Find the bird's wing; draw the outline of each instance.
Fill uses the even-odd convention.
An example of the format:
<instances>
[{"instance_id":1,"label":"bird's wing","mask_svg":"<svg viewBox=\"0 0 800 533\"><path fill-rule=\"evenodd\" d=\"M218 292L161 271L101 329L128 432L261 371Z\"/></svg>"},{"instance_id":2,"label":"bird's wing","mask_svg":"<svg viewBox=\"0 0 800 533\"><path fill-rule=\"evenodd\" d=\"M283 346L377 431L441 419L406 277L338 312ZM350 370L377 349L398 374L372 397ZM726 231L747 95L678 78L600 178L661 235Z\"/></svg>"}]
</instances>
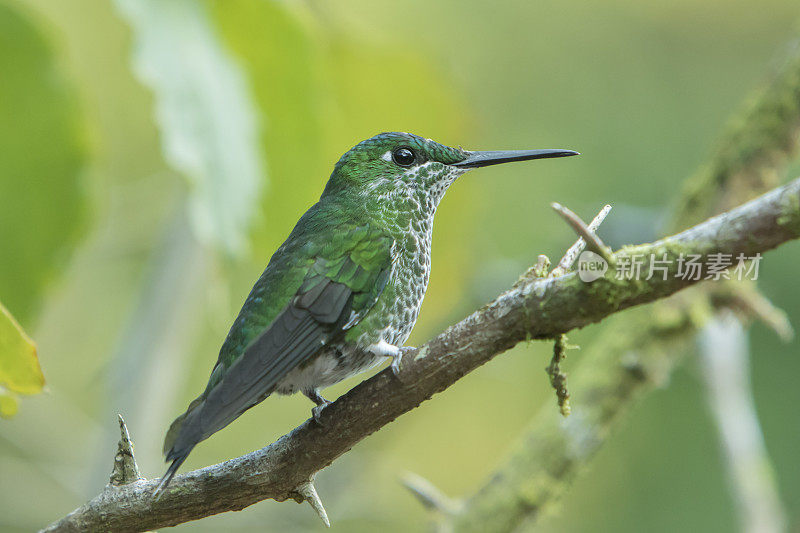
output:
<instances>
[{"instance_id":1,"label":"bird's wing","mask_svg":"<svg viewBox=\"0 0 800 533\"><path fill-rule=\"evenodd\" d=\"M246 410L264 399L291 370L309 360L327 343L337 339L348 329L358 323L376 302L387 282L391 273L393 240L381 233L358 228L353 231L350 247L322 246L295 295L270 324L248 344L241 355L225 368L215 368L210 386L205 392L170 429L164 446L168 460L186 456L194 445L230 423Z\"/></svg>"}]
</instances>

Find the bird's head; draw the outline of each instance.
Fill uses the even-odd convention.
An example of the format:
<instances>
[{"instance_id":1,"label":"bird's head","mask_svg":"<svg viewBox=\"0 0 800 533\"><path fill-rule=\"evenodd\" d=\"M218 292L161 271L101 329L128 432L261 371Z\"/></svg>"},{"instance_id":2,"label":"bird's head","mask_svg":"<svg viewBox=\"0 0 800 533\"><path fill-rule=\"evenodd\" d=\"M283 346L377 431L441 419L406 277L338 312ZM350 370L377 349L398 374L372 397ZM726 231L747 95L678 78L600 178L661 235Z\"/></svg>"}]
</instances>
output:
<instances>
[{"instance_id":1,"label":"bird's head","mask_svg":"<svg viewBox=\"0 0 800 533\"><path fill-rule=\"evenodd\" d=\"M459 176L470 169L508 162L575 155L579 153L569 150L549 150L471 151L449 147L413 134L398 132L380 133L359 143L343 155L337 163L322 196L343 193L367 199L368 198L422 193L438 201L453 181Z\"/></svg>"}]
</instances>

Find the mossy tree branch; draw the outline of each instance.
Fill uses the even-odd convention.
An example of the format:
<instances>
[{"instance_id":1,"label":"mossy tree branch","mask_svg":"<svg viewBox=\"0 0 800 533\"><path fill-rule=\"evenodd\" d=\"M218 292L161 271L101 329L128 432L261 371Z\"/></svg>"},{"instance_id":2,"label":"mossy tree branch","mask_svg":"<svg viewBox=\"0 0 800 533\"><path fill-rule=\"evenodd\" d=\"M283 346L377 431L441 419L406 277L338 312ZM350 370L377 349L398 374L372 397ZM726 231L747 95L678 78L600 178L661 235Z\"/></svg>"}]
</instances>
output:
<instances>
[{"instance_id":1,"label":"mossy tree branch","mask_svg":"<svg viewBox=\"0 0 800 533\"><path fill-rule=\"evenodd\" d=\"M578 470L606 440L613 423L638 396L647 392L683 360L685 352L681 347L693 339L717 308L726 307L764 320L784 338L790 330L783 316L769 305L750 283L726 283L686 293L628 313L625 320L593 341L570 380L577 397L572 399L575 415L565 422L547 407L532 421L515 448L481 488L464 500L448 526L456 531L481 531L488 527L495 531L513 531L522 521L535 519L543 507L559 496ZM795 42L768 82L747 101L744 109L729 124L710 160L686 181L671 227L677 229L734 206L777 185L789 160L796 152L800 130L800 50ZM583 439L579 447L571 440L579 429Z\"/></svg>"},{"instance_id":2,"label":"mossy tree branch","mask_svg":"<svg viewBox=\"0 0 800 533\"><path fill-rule=\"evenodd\" d=\"M741 203L778 185L783 177L786 165L796 152L800 133L800 39L797 39L781 57L770 79L745 102L744 109L733 117L720 139L709 161L700 167L692 177L685 181L682 194L676 207L670 231L676 231Z\"/></svg>"},{"instance_id":3,"label":"mossy tree branch","mask_svg":"<svg viewBox=\"0 0 800 533\"><path fill-rule=\"evenodd\" d=\"M590 283L581 282L574 273L555 278L533 279L517 285L407 356L397 378L387 369L353 388L322 411L321 425L310 420L269 446L235 459L178 476L158 501L152 497L158 480L141 480L106 491L49 527L46 531L143 531L172 525L226 511L240 509L264 499L304 501L301 489L323 468L350 449L356 443L449 386L474 369L523 340L553 337L598 321L626 308L664 298L700 281L675 277L678 255L698 254L705 258L714 253L756 255L800 236L800 179L735 209L659 242L624 248L613 255L615 263L634 254L672 259L669 276L638 280L617 280L612 274ZM632 380L640 379L637 372L629 372Z\"/></svg>"}]
</instances>

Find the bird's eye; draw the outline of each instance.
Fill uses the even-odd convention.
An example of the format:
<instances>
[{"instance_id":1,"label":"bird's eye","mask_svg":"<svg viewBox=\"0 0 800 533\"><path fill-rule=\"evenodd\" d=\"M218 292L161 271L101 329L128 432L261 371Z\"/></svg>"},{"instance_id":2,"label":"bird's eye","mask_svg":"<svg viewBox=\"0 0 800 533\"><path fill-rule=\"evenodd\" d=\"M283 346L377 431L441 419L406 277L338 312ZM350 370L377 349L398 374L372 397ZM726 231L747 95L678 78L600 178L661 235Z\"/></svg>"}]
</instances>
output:
<instances>
[{"instance_id":1,"label":"bird's eye","mask_svg":"<svg viewBox=\"0 0 800 533\"><path fill-rule=\"evenodd\" d=\"M406 167L411 166L415 162L416 158L415 153L409 148L405 147L401 147L396 149L392 152L392 158L395 163L400 166Z\"/></svg>"}]
</instances>

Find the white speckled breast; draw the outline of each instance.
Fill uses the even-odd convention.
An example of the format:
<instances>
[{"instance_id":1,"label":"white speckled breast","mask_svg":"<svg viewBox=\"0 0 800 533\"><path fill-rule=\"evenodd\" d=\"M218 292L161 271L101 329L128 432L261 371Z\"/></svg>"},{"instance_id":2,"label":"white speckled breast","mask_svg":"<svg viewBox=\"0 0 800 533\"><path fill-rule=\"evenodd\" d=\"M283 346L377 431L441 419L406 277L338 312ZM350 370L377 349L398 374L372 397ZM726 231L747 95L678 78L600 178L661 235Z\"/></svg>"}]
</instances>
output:
<instances>
[{"instance_id":1,"label":"white speckled breast","mask_svg":"<svg viewBox=\"0 0 800 533\"><path fill-rule=\"evenodd\" d=\"M415 324L429 281L431 265L431 243L434 216L438 205L447 189L463 171L437 163L426 163L407 172L402 178L406 182L404 187L386 187L390 192L383 195L377 194L365 201L370 208L377 210L374 217L386 224L385 229L395 240L393 269L387 286L375 305L361 322L360 328L364 330L355 343L344 342L332 345L307 366L292 370L278 386L278 392L285 394L326 387L377 365L385 358L374 354L365 348L382 340L399 348L408 338ZM382 189L379 184L373 188L374 193Z\"/></svg>"}]
</instances>

